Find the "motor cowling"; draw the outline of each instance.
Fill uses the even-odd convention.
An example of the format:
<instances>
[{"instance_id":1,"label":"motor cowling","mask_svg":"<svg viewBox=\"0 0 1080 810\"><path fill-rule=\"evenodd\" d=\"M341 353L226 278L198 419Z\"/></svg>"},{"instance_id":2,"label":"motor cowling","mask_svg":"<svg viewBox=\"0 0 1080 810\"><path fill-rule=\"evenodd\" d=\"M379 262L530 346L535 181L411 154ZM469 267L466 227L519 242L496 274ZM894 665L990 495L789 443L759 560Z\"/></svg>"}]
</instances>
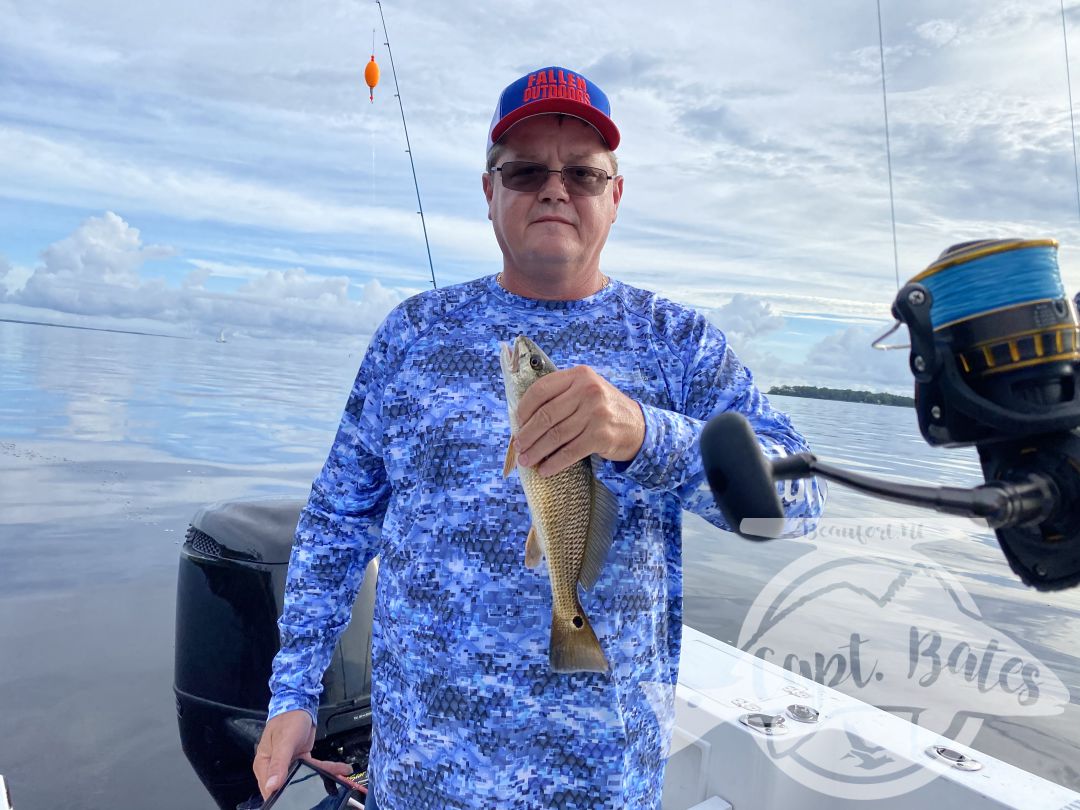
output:
<instances>
[{"instance_id":1,"label":"motor cowling","mask_svg":"<svg viewBox=\"0 0 1080 810\"><path fill-rule=\"evenodd\" d=\"M258 500L216 503L199 511L191 521L180 555L177 591L174 689L182 749L199 778L222 810L232 810L258 790L251 768L256 744L266 720L272 661L279 648L277 620L282 610L287 569L302 500ZM370 741L370 647L377 564L374 560L367 570L347 630L343 633L324 676L318 715L315 755L365 765Z\"/></svg>"}]
</instances>

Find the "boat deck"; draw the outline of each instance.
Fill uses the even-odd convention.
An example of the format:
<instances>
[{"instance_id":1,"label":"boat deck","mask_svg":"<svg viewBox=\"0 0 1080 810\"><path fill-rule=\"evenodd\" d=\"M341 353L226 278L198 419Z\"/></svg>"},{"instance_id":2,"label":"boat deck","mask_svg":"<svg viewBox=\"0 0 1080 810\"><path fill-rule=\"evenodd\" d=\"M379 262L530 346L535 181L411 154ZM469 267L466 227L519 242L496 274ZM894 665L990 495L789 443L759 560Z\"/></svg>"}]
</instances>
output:
<instances>
[{"instance_id":1,"label":"boat deck","mask_svg":"<svg viewBox=\"0 0 1080 810\"><path fill-rule=\"evenodd\" d=\"M679 682L675 694L675 723L663 794L663 810L721 810L729 804L736 808L799 808L803 810L908 810L913 807L967 809L1080 810L1079 794L763 660L685 626ZM763 733L742 722L753 714L783 718L781 733ZM966 757L958 766L949 759L931 755L936 746ZM788 707L809 707L817 712L817 722L800 722L813 714Z\"/></svg>"}]
</instances>

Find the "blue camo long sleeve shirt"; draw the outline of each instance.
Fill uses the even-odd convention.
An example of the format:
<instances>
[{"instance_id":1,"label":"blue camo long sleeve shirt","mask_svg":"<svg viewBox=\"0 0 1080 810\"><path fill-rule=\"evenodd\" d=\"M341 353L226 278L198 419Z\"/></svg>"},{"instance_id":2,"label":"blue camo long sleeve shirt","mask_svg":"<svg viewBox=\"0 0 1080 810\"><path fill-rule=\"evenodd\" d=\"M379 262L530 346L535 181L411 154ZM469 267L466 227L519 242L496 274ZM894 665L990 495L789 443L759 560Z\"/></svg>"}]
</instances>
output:
<instances>
[{"instance_id":1,"label":"blue camo long sleeve shirt","mask_svg":"<svg viewBox=\"0 0 1080 810\"><path fill-rule=\"evenodd\" d=\"M270 714L317 707L321 678L346 623L368 562L381 555L372 642L373 741L369 769L381 810L659 808L672 708L650 700L657 686L676 684L682 625L681 511L688 508L724 528L705 481L697 445L704 422L719 411L734 410L746 415L768 455L806 451L806 445L784 414L772 409L719 331L696 312L614 280L594 296L568 303L528 299L506 292L492 276L416 296L399 305L381 325L366 352L326 464L315 481L297 529L280 626L282 647L274 662ZM499 343L520 334L533 338L561 369L586 363L641 405L647 427L643 447L629 464L599 463L599 479L617 495L619 517L614 541L598 583L580 596L611 666L610 673L554 674L548 661L551 597L546 565L532 571L524 566L524 545L531 518L519 480L501 475L510 429L498 357ZM789 518L819 516L825 494L817 482L788 484L780 491Z\"/></svg>"}]
</instances>

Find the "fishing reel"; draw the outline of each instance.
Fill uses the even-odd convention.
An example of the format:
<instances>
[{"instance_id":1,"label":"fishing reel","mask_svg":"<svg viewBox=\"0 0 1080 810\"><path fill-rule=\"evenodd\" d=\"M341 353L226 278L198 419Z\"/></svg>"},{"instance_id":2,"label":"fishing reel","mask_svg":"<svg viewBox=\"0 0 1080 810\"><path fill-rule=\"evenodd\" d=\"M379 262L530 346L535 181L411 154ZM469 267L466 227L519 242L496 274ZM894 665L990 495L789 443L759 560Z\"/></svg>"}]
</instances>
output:
<instances>
[{"instance_id":1,"label":"fishing reel","mask_svg":"<svg viewBox=\"0 0 1080 810\"><path fill-rule=\"evenodd\" d=\"M898 292L892 308L897 325L873 344L878 348L907 348L881 345L881 341L903 324L910 333L909 365L915 380L916 410L921 434L930 445L947 447L976 446L986 483L973 489L905 485L852 473L804 454L768 461L758 451L746 420L725 413L709 421L701 440L703 461L716 501L738 533L755 540L777 535L783 522L774 482L818 475L878 497L986 520L995 533L1011 567L1024 583L1044 591L1080 585L1080 325L1062 287L1056 259L1057 241L1048 240L987 240L954 245ZM760 463L748 477L730 468L733 451L745 458L752 447Z\"/></svg>"},{"instance_id":2,"label":"fishing reel","mask_svg":"<svg viewBox=\"0 0 1080 810\"><path fill-rule=\"evenodd\" d=\"M980 448L1025 437L1063 433L1080 427L1080 397L1077 390L1080 353L1077 318L1060 284L1055 255L1057 243L1052 240L1000 240L962 243L946 250L938 260L899 291L892 307L893 316L908 327L910 338L909 366L915 379L916 408L920 430L929 445L954 447L974 445Z\"/></svg>"},{"instance_id":3,"label":"fishing reel","mask_svg":"<svg viewBox=\"0 0 1080 810\"><path fill-rule=\"evenodd\" d=\"M928 444L952 447L975 445L987 484L1041 481L1047 492L1041 500L1045 507L1025 523L997 528L997 536L1010 565L1026 584L1049 588L1073 586L1080 580L1080 397L1080 330L1075 312L1065 294L1056 263L1057 241L1048 240L991 240L962 243L946 250L938 260L899 291L892 308L894 317L908 326L910 337L909 365L915 380L916 408L920 430Z\"/></svg>"}]
</instances>

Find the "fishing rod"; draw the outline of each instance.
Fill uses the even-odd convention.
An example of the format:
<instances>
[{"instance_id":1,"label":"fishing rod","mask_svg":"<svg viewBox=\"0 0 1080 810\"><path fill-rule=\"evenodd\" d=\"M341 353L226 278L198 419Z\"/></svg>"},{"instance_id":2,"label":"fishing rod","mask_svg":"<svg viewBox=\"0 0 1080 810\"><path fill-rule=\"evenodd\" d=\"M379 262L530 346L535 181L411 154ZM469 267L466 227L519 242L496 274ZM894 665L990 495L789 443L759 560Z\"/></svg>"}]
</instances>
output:
<instances>
[{"instance_id":1,"label":"fishing rod","mask_svg":"<svg viewBox=\"0 0 1080 810\"><path fill-rule=\"evenodd\" d=\"M388 34L385 18L380 0L374 0L379 8L379 12L384 32L385 43L390 60L395 87L395 93L399 106L410 164L418 205L418 213L421 220L433 288L437 289L430 247L416 170L409 138L400 90Z\"/></svg>"},{"instance_id":2,"label":"fishing rod","mask_svg":"<svg viewBox=\"0 0 1080 810\"><path fill-rule=\"evenodd\" d=\"M877 17L879 40L879 54L880 60L885 139L886 145L890 208L894 254L894 266L897 290L899 288L899 270L898 249L891 154L891 144L889 128L883 37L881 10L881 2L877 0Z\"/></svg>"},{"instance_id":3,"label":"fishing rod","mask_svg":"<svg viewBox=\"0 0 1080 810\"><path fill-rule=\"evenodd\" d=\"M1061 10L1063 37L1070 119L1072 152L1074 160L1074 179L1076 188L1077 206L1078 214L1080 214L1080 168L1077 156L1075 121L1071 85L1071 76L1064 5L1064 0L1060 1Z\"/></svg>"}]
</instances>

